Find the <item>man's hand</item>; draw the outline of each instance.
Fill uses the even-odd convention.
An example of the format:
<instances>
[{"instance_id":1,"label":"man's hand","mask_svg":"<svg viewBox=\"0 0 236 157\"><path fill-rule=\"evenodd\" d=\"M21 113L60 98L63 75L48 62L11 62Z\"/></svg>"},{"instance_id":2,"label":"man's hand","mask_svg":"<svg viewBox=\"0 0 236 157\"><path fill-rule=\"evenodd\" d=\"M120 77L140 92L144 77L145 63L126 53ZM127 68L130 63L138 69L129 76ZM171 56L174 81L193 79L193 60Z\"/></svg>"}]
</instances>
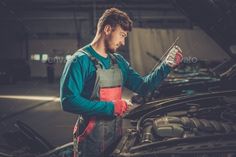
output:
<instances>
[{"instance_id":1,"label":"man's hand","mask_svg":"<svg viewBox=\"0 0 236 157\"><path fill-rule=\"evenodd\" d=\"M128 110L128 106L126 101L124 100L116 100L112 101L114 105L114 115L117 116L121 116Z\"/></svg>"},{"instance_id":2,"label":"man's hand","mask_svg":"<svg viewBox=\"0 0 236 157\"><path fill-rule=\"evenodd\" d=\"M180 63L183 59L182 51L179 46L176 45L172 48L171 49L168 54L167 57L166 57L164 62L168 65L173 68L180 64Z\"/></svg>"}]
</instances>

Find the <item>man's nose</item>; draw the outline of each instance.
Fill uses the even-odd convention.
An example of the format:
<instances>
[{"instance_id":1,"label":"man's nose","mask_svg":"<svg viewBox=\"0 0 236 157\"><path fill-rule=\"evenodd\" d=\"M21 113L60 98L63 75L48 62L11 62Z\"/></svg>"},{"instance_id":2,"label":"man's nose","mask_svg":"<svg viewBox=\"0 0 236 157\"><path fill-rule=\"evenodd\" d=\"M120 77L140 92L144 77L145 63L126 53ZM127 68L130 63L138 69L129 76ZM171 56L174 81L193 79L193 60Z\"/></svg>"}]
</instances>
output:
<instances>
[{"instance_id":1,"label":"man's nose","mask_svg":"<svg viewBox=\"0 0 236 157\"><path fill-rule=\"evenodd\" d=\"M125 40L122 40L121 43L122 46L126 45L125 44Z\"/></svg>"}]
</instances>

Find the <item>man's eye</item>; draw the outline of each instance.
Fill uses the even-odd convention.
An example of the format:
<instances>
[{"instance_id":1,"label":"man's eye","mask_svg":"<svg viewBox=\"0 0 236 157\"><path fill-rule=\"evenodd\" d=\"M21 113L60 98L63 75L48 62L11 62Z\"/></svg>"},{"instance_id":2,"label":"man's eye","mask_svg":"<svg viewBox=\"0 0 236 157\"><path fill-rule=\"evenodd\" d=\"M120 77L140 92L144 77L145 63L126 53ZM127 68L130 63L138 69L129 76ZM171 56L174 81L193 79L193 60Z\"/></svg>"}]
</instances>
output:
<instances>
[{"instance_id":1,"label":"man's eye","mask_svg":"<svg viewBox=\"0 0 236 157\"><path fill-rule=\"evenodd\" d=\"M126 36L127 35L121 34L121 35L124 39Z\"/></svg>"}]
</instances>

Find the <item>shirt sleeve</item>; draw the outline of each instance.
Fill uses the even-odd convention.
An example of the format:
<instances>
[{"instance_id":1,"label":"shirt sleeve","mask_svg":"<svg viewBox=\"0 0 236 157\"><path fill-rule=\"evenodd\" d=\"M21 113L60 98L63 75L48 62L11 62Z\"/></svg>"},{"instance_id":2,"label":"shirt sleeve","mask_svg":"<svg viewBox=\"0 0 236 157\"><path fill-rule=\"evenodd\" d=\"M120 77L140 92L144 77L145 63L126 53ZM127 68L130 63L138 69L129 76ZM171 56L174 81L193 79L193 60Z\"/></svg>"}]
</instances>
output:
<instances>
[{"instance_id":1,"label":"shirt sleeve","mask_svg":"<svg viewBox=\"0 0 236 157\"><path fill-rule=\"evenodd\" d=\"M145 95L149 92L152 91L157 88L157 87L167 76L170 72L171 71L171 67L170 67L164 63L161 63L154 71L143 77L131 67L129 63L121 56L119 55L121 58L124 65L125 70L124 71L126 78L125 76L125 80L124 85L129 89L141 95Z\"/></svg>"},{"instance_id":2,"label":"shirt sleeve","mask_svg":"<svg viewBox=\"0 0 236 157\"><path fill-rule=\"evenodd\" d=\"M113 116L114 106L112 102L94 101L92 101L80 95L83 89L87 71L86 70L90 58L86 57L88 61L84 60L85 56L83 57L78 57L68 62L65 67L60 81L60 96L62 108L65 111L71 112L77 114L84 114L87 116Z\"/></svg>"}]
</instances>

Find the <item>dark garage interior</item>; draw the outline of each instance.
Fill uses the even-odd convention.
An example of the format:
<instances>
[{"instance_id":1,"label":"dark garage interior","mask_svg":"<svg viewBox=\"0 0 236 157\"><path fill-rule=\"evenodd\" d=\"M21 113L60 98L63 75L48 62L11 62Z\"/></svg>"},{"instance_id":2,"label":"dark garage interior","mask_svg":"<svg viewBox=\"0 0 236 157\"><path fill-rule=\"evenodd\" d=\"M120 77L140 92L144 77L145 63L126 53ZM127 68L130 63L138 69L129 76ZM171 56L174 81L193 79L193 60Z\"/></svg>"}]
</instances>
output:
<instances>
[{"instance_id":1,"label":"dark garage interior","mask_svg":"<svg viewBox=\"0 0 236 157\"><path fill-rule=\"evenodd\" d=\"M72 142L74 125L79 115L85 116L86 112L80 113L80 110L71 111L64 106L63 100L65 81L68 77L65 72L78 50L94 41L96 34L98 21L106 9L117 8L127 13L133 23L132 31L128 32L125 42L116 52L127 61L127 65L135 70L138 76L143 76L142 81L144 81L168 60L167 56L177 44L181 49L182 57L179 64L171 69L166 77L152 85L141 94L133 89L125 83L135 84L135 82L123 82L133 76L129 73L123 77L122 99L129 108L119 117L123 119L122 136L99 156L120 157L162 156L181 157L190 156L209 157L213 156L226 157L236 156L236 7L236 0L82 0L0 0L0 157L72 157L76 141ZM116 109L115 103L112 99L114 107L114 114ZM82 90L89 90L86 85ZM72 87L78 89L77 85ZM88 81L84 81L85 86ZM95 118L100 119L100 115Z\"/></svg>"}]
</instances>

